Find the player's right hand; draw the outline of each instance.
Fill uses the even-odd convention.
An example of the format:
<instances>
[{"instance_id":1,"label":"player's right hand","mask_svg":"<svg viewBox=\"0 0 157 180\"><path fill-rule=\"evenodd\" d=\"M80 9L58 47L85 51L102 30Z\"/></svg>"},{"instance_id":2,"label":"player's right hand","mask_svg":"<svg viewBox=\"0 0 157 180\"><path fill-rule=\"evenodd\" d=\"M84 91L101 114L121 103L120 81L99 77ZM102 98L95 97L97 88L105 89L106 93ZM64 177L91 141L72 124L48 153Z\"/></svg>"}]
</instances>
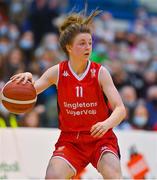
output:
<instances>
[{"instance_id":1,"label":"player's right hand","mask_svg":"<svg viewBox=\"0 0 157 180\"><path fill-rule=\"evenodd\" d=\"M26 72L24 73L20 73L15 75L10 78L10 80L15 81L18 83L22 82L24 85L27 81L31 81L29 82L33 83L33 78L31 73L30 72Z\"/></svg>"}]
</instances>

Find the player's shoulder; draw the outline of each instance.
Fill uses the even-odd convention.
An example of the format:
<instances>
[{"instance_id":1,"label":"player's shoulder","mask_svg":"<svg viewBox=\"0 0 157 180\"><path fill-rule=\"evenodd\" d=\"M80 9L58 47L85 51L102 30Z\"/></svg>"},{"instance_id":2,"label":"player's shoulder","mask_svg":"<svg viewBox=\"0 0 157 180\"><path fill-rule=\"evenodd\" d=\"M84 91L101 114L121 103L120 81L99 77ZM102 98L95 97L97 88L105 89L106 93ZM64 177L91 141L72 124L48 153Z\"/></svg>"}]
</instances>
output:
<instances>
[{"instance_id":1,"label":"player's shoulder","mask_svg":"<svg viewBox=\"0 0 157 180\"><path fill-rule=\"evenodd\" d=\"M91 61L90 60L92 69L93 67L96 68L100 68L101 66L101 64Z\"/></svg>"},{"instance_id":2,"label":"player's shoulder","mask_svg":"<svg viewBox=\"0 0 157 180\"><path fill-rule=\"evenodd\" d=\"M105 85L107 81L111 79L111 77L110 70L106 67L102 65L99 72L99 80L100 84L104 83L105 81Z\"/></svg>"},{"instance_id":3,"label":"player's shoulder","mask_svg":"<svg viewBox=\"0 0 157 180\"><path fill-rule=\"evenodd\" d=\"M60 67L68 65L68 60L64 60L60 62L59 65Z\"/></svg>"},{"instance_id":4,"label":"player's shoulder","mask_svg":"<svg viewBox=\"0 0 157 180\"><path fill-rule=\"evenodd\" d=\"M96 69L98 71L99 75L101 74L108 73L108 70L105 66L98 63L94 62L91 61L91 69Z\"/></svg>"},{"instance_id":5,"label":"player's shoulder","mask_svg":"<svg viewBox=\"0 0 157 180\"><path fill-rule=\"evenodd\" d=\"M59 64L57 64L53 66L48 69L48 70L52 72L57 73L59 68Z\"/></svg>"}]
</instances>

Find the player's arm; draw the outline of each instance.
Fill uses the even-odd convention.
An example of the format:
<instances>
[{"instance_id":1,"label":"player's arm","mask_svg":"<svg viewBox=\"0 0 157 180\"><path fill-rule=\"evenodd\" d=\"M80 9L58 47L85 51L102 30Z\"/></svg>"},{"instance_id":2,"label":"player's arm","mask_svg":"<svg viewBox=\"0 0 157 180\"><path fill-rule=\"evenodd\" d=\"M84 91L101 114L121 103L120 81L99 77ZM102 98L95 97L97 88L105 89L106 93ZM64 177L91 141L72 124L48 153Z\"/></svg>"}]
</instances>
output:
<instances>
[{"instance_id":1,"label":"player's arm","mask_svg":"<svg viewBox=\"0 0 157 180\"><path fill-rule=\"evenodd\" d=\"M91 135L95 137L102 137L109 129L114 127L116 126L125 118L126 112L124 105L120 96L117 90L109 73L105 67L100 68L99 81L104 93L106 96L110 104L113 111L112 111L111 115L107 119L102 122L96 123L93 127L92 125L91 131Z\"/></svg>"},{"instance_id":2,"label":"player's arm","mask_svg":"<svg viewBox=\"0 0 157 180\"><path fill-rule=\"evenodd\" d=\"M52 67L47 70L39 79L35 81L34 86L37 92L38 95L40 93L49 87L50 86L57 83L58 77L58 71L59 65L56 65Z\"/></svg>"},{"instance_id":3,"label":"player's arm","mask_svg":"<svg viewBox=\"0 0 157 180\"><path fill-rule=\"evenodd\" d=\"M103 91L107 98L110 104L113 111L108 121L110 128L112 128L118 125L125 117L126 113L125 108L119 93L116 88L110 75L108 71L105 67L102 67L100 71L100 76L99 78L100 84L102 87Z\"/></svg>"},{"instance_id":4,"label":"player's arm","mask_svg":"<svg viewBox=\"0 0 157 180\"><path fill-rule=\"evenodd\" d=\"M27 81L31 81L34 85L35 89L36 89L37 93L38 94L45 90L46 89L50 86L57 83L58 75L58 71L59 65L56 65L52 67L47 70L46 71L39 79L34 82L33 79L32 74L30 72L20 73L15 75L11 77L11 80L15 81L16 79L17 83L22 82L24 85Z\"/></svg>"}]
</instances>

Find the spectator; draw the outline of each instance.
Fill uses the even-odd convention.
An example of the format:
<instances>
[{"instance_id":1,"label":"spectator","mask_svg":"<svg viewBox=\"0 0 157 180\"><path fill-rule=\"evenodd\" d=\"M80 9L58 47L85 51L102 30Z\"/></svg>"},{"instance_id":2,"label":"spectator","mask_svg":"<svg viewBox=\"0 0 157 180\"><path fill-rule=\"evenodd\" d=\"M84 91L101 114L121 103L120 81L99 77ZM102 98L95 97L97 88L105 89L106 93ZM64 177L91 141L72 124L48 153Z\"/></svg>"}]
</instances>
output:
<instances>
[{"instance_id":1,"label":"spectator","mask_svg":"<svg viewBox=\"0 0 157 180\"><path fill-rule=\"evenodd\" d=\"M123 66L120 61L116 60L118 61L115 61L111 64L109 65L111 70L110 69L113 79L113 80L117 88L120 89L126 85L131 85L131 83L129 79L129 77L124 68L123 67Z\"/></svg>"},{"instance_id":2,"label":"spectator","mask_svg":"<svg viewBox=\"0 0 157 180\"><path fill-rule=\"evenodd\" d=\"M31 127L32 128L39 127L40 123L40 120L38 112L34 110L32 110L32 111L27 113L23 116L19 122L19 126L22 127Z\"/></svg>"},{"instance_id":3,"label":"spectator","mask_svg":"<svg viewBox=\"0 0 157 180\"><path fill-rule=\"evenodd\" d=\"M25 59L26 61L25 62L27 66L29 64L31 60L33 55L34 45L34 34L30 31L26 31L28 32L23 33L21 38L19 42L19 46L22 50L24 54L26 59Z\"/></svg>"},{"instance_id":4,"label":"spectator","mask_svg":"<svg viewBox=\"0 0 157 180\"><path fill-rule=\"evenodd\" d=\"M34 35L35 41L35 45L38 45L40 42L42 38L46 33L51 32L58 32L58 31L55 25L52 23L54 19L58 17L58 8L57 10L58 5L57 3L50 6L49 7L46 0L36 0L34 1L33 1L30 8L28 20L31 26L30 28L32 31ZM40 32L39 30L40 28Z\"/></svg>"},{"instance_id":5,"label":"spectator","mask_svg":"<svg viewBox=\"0 0 157 180\"><path fill-rule=\"evenodd\" d=\"M132 115L137 103L137 94L135 88L131 86L125 86L121 89L120 93L125 106L127 107L128 111L128 117L129 115L128 120L131 124L132 119Z\"/></svg>"},{"instance_id":6,"label":"spectator","mask_svg":"<svg viewBox=\"0 0 157 180\"><path fill-rule=\"evenodd\" d=\"M4 56L5 58L9 52L11 48L11 46L9 38L6 36L1 36L0 39L0 54Z\"/></svg>"},{"instance_id":7,"label":"spectator","mask_svg":"<svg viewBox=\"0 0 157 180\"><path fill-rule=\"evenodd\" d=\"M147 107L149 114L149 120L148 124L151 130L157 130L157 85L156 85L149 87L147 93Z\"/></svg>"},{"instance_id":8,"label":"spectator","mask_svg":"<svg viewBox=\"0 0 157 180\"><path fill-rule=\"evenodd\" d=\"M6 68L6 79L7 77L6 81L7 80L13 75L18 72L23 72L25 68L24 61L25 57L24 59L24 55L21 50L22 49L17 48L13 48L8 55L6 61L7 61Z\"/></svg>"},{"instance_id":9,"label":"spectator","mask_svg":"<svg viewBox=\"0 0 157 180\"><path fill-rule=\"evenodd\" d=\"M157 74L154 70L150 69L146 69L148 70L145 70L144 74L143 74L145 86L144 87L145 91L147 91L148 88L157 84ZM145 93L145 98L146 96L146 92Z\"/></svg>"},{"instance_id":10,"label":"spectator","mask_svg":"<svg viewBox=\"0 0 157 180\"><path fill-rule=\"evenodd\" d=\"M133 115L132 125L133 129L140 130L138 129L142 130L146 130L150 129L148 127L149 115L146 105L143 103L139 103L135 108Z\"/></svg>"},{"instance_id":11,"label":"spectator","mask_svg":"<svg viewBox=\"0 0 157 180\"><path fill-rule=\"evenodd\" d=\"M10 24L8 28L9 28L8 36L11 42L16 45L18 40L20 36L20 32L18 28L15 24Z\"/></svg>"}]
</instances>

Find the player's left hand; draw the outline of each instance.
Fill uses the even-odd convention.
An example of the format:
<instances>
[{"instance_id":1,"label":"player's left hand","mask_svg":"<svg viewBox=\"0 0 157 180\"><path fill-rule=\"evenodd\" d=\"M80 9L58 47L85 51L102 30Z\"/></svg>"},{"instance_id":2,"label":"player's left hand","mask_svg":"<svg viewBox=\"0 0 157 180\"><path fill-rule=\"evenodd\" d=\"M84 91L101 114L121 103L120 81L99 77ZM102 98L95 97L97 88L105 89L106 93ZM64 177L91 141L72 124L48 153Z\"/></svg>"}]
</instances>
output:
<instances>
[{"instance_id":1,"label":"player's left hand","mask_svg":"<svg viewBox=\"0 0 157 180\"><path fill-rule=\"evenodd\" d=\"M96 138L100 138L107 132L109 128L106 122L104 120L103 122L99 122L92 126L91 130L90 131L91 135Z\"/></svg>"}]
</instances>

